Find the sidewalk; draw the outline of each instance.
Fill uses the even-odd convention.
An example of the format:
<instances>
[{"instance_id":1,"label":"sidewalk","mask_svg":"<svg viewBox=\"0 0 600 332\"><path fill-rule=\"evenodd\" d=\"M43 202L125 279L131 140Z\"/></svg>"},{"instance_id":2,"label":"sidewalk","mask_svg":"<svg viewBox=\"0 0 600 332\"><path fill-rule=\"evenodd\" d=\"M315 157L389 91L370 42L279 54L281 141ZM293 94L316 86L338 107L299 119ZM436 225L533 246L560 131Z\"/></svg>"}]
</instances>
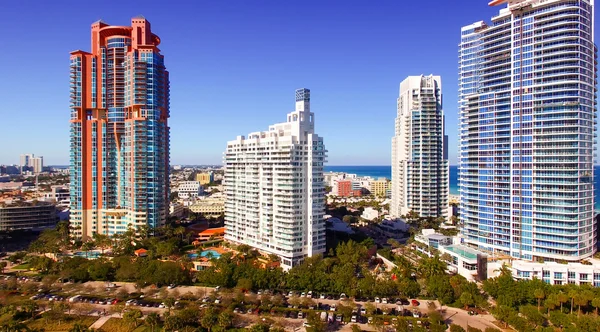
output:
<instances>
[{"instance_id":1,"label":"sidewalk","mask_svg":"<svg viewBox=\"0 0 600 332\"><path fill-rule=\"evenodd\" d=\"M103 316L101 317L88 328L93 329L98 329L102 327L109 319L113 317L113 315L106 315L108 316Z\"/></svg>"}]
</instances>

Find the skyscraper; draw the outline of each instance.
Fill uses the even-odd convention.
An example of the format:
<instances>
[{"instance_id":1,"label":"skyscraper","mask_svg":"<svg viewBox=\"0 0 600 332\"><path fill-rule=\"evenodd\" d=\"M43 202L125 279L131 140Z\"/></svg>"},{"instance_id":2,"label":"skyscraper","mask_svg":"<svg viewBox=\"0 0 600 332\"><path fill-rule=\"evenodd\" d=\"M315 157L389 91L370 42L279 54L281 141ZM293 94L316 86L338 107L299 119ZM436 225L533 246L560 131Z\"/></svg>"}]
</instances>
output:
<instances>
[{"instance_id":1,"label":"skyscraper","mask_svg":"<svg viewBox=\"0 0 600 332\"><path fill-rule=\"evenodd\" d=\"M70 58L70 107L71 111L70 162L71 209L70 220L74 236L86 239L96 233L111 235L144 225L154 228L164 223L168 210L169 134L169 76L164 65L164 58L159 49L160 38L151 32L150 23L143 17L134 17L130 26L111 26L102 21L94 22L91 27L91 52L73 51Z\"/></svg>"},{"instance_id":2,"label":"skyscraper","mask_svg":"<svg viewBox=\"0 0 600 332\"><path fill-rule=\"evenodd\" d=\"M21 154L20 157L20 164L21 168L26 167L33 167L31 159L34 158L34 154Z\"/></svg>"},{"instance_id":3,"label":"skyscraper","mask_svg":"<svg viewBox=\"0 0 600 332\"><path fill-rule=\"evenodd\" d=\"M552 0L542 1L520 0L495 0L490 5L507 4L489 24L480 21L462 28L459 59L460 161L459 175L460 197L460 220L463 225L462 232L466 243L490 251L528 260L562 260L573 261L592 256L594 252L596 228L593 218L593 156L596 116L596 51L593 38L593 0Z\"/></svg>"},{"instance_id":4,"label":"skyscraper","mask_svg":"<svg viewBox=\"0 0 600 332\"><path fill-rule=\"evenodd\" d=\"M41 156L37 156L39 157L34 157L30 159L31 166L29 167L32 167L34 173L37 174L43 172L43 157Z\"/></svg>"},{"instance_id":5,"label":"skyscraper","mask_svg":"<svg viewBox=\"0 0 600 332\"><path fill-rule=\"evenodd\" d=\"M447 157L447 139L444 126L444 114L442 108L442 100L441 77L432 75L428 76L410 76L401 83L399 97L397 101L397 115L395 125L395 135L392 140L392 201L390 207L391 216L399 217L413 211L424 217L447 217L448 211L449 179L449 169Z\"/></svg>"},{"instance_id":6,"label":"skyscraper","mask_svg":"<svg viewBox=\"0 0 600 332\"><path fill-rule=\"evenodd\" d=\"M248 137L238 136L236 140L228 142L224 156L225 170L223 185L226 197L225 212L226 240L239 244L246 244L263 252L279 256L282 268L288 269L301 263L305 257L324 253L326 244L324 215L325 211L325 188L323 168L327 152L323 144L323 138L318 136L314 130L315 118L310 109L310 89L298 89L296 93L296 110L287 115L287 122L271 125L267 131L250 133Z\"/></svg>"}]
</instances>

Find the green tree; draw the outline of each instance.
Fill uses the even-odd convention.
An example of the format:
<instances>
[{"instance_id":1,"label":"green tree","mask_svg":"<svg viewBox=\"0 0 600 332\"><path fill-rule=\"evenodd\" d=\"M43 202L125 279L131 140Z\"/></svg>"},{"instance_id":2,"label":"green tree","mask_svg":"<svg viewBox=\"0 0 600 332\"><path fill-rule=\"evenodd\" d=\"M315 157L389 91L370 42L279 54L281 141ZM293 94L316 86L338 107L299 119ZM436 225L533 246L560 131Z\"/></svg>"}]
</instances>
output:
<instances>
[{"instance_id":1,"label":"green tree","mask_svg":"<svg viewBox=\"0 0 600 332\"><path fill-rule=\"evenodd\" d=\"M149 313L144 320L144 325L148 326L150 327L152 332L154 332L154 328L159 324L160 324L160 317L158 313L157 313L151 312L153 313Z\"/></svg>"},{"instance_id":2,"label":"green tree","mask_svg":"<svg viewBox=\"0 0 600 332\"><path fill-rule=\"evenodd\" d=\"M594 297L591 301L591 305L594 307L595 311L595 315L598 316L598 310L600 307L600 297Z\"/></svg>"},{"instance_id":3,"label":"green tree","mask_svg":"<svg viewBox=\"0 0 600 332\"><path fill-rule=\"evenodd\" d=\"M429 278L437 275L441 275L445 274L446 268L446 264L439 259L441 258L437 255L431 257L425 258L420 261L418 269L420 273L423 278Z\"/></svg>"},{"instance_id":4,"label":"green tree","mask_svg":"<svg viewBox=\"0 0 600 332\"><path fill-rule=\"evenodd\" d=\"M233 321L234 317L233 313L229 311L224 311L219 314L218 319L218 325L224 329L230 328L233 324Z\"/></svg>"},{"instance_id":5,"label":"green tree","mask_svg":"<svg viewBox=\"0 0 600 332\"><path fill-rule=\"evenodd\" d=\"M4 273L4 269L7 267L8 263L5 261L1 261L0 264L0 273Z\"/></svg>"},{"instance_id":6,"label":"green tree","mask_svg":"<svg viewBox=\"0 0 600 332\"><path fill-rule=\"evenodd\" d=\"M143 317L143 315L141 311L137 309L131 309L126 311L123 315L123 319L126 323L131 325L132 329L138 326L138 320Z\"/></svg>"},{"instance_id":7,"label":"green tree","mask_svg":"<svg viewBox=\"0 0 600 332\"><path fill-rule=\"evenodd\" d=\"M545 293L543 289L539 288L534 290L534 295L537 300L537 306L539 312L540 310L541 302L545 297Z\"/></svg>"},{"instance_id":8,"label":"green tree","mask_svg":"<svg viewBox=\"0 0 600 332\"><path fill-rule=\"evenodd\" d=\"M210 332L214 326L215 327L218 324L219 320L219 315L218 310L214 307L210 307L206 308L200 320L200 323L202 327L206 329Z\"/></svg>"},{"instance_id":9,"label":"green tree","mask_svg":"<svg viewBox=\"0 0 600 332\"><path fill-rule=\"evenodd\" d=\"M466 332L464 328L462 326L454 324L451 324L450 327L450 332Z\"/></svg>"}]
</instances>

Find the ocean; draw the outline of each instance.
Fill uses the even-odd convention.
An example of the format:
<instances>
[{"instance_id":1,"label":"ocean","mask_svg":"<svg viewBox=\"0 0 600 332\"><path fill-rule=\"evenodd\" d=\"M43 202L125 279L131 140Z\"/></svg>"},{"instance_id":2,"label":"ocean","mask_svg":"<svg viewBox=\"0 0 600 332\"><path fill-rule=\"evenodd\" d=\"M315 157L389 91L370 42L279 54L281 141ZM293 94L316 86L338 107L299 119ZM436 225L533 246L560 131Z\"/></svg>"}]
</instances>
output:
<instances>
[{"instance_id":1,"label":"ocean","mask_svg":"<svg viewBox=\"0 0 600 332\"><path fill-rule=\"evenodd\" d=\"M325 166L325 172L343 172L352 174L356 174L360 176L369 176L376 179L382 177L391 179L391 166ZM600 165L596 165L594 168L595 181L594 185L595 207L595 211L600 211L600 203L598 199L600 196ZM450 166L450 195L459 195L458 188L458 166Z\"/></svg>"}]
</instances>

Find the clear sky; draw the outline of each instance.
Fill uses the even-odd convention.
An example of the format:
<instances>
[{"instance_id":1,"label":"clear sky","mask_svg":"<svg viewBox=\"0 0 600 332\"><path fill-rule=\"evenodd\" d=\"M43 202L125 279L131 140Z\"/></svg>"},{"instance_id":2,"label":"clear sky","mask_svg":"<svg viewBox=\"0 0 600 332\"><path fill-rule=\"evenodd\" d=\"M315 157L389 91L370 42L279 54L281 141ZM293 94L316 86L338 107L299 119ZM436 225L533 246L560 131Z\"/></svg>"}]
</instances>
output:
<instances>
[{"instance_id":1,"label":"clear sky","mask_svg":"<svg viewBox=\"0 0 600 332\"><path fill-rule=\"evenodd\" d=\"M441 75L447 131L450 137L450 162L455 165L458 143L457 96L458 46L461 27L479 20L488 21L500 8L487 7L487 0L413 0L347 1L327 0L289 1L285 0L175 1L23 1L5 1L0 12L0 164L18 163L21 152L43 155L47 165L68 164L69 146L68 74L69 52L78 49L90 51L90 24L100 18L112 25L129 25L132 17L142 13L151 23L153 32L161 37L161 47L171 79L171 164L220 164L227 141L254 131L265 130L271 124L284 121L286 113L293 110L295 88L311 88L312 109L316 117L316 131L324 138L329 154L329 165L389 165L399 84L407 75Z\"/></svg>"}]
</instances>

